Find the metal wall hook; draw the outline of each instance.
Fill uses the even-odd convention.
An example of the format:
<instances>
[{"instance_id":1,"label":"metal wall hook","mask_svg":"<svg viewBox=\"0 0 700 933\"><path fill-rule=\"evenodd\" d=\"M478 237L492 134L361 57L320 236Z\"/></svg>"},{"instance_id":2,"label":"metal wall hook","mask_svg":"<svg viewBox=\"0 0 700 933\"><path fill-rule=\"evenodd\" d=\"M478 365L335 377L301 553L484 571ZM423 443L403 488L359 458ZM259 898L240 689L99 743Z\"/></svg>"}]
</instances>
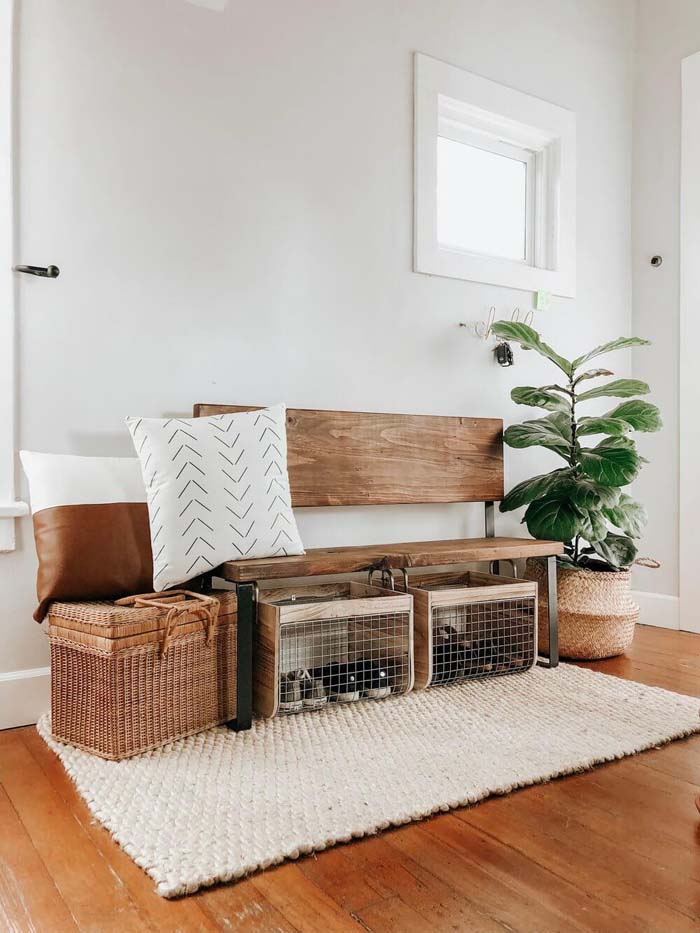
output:
<instances>
[{"instance_id":1,"label":"metal wall hook","mask_svg":"<svg viewBox=\"0 0 700 933\"><path fill-rule=\"evenodd\" d=\"M518 306L513 311L511 317L511 321L515 323L522 323L530 327L534 318L534 312L530 309L521 317L522 312Z\"/></svg>"},{"instance_id":2,"label":"metal wall hook","mask_svg":"<svg viewBox=\"0 0 700 933\"><path fill-rule=\"evenodd\" d=\"M491 306L489 310L489 314L486 321L480 321L475 324L475 331L477 336L487 341L491 335L493 326L495 319L496 310L495 306Z\"/></svg>"},{"instance_id":3,"label":"metal wall hook","mask_svg":"<svg viewBox=\"0 0 700 933\"><path fill-rule=\"evenodd\" d=\"M60 273L59 267L55 265L49 265L48 267L44 267L29 265L17 265L13 267L14 271L22 273L29 274L41 277L53 278L57 278Z\"/></svg>"}]
</instances>

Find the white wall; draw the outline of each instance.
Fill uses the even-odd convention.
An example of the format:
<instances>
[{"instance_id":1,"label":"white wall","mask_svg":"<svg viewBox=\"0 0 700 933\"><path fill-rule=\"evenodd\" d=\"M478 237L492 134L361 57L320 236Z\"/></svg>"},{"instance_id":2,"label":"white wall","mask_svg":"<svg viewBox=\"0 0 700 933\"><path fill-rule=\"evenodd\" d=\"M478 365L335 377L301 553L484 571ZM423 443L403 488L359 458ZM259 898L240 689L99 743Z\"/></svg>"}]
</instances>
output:
<instances>
[{"instance_id":1,"label":"white wall","mask_svg":"<svg viewBox=\"0 0 700 933\"><path fill-rule=\"evenodd\" d=\"M658 612L671 621L677 620L679 500L678 476L679 417L679 272L681 101L681 59L700 49L700 5L694 0L675 0L661 4L648 0L638 0L633 178L633 284L635 333L653 340L653 347L634 355L634 375L651 383L654 399L661 407L665 424L664 432L641 439L640 449L651 461L638 481L636 493L648 505L650 520L642 550L663 562L660 571L636 571L636 587L660 595L654 602ZM657 253L663 256L663 266L652 268L648 259Z\"/></svg>"},{"instance_id":2,"label":"white wall","mask_svg":"<svg viewBox=\"0 0 700 933\"><path fill-rule=\"evenodd\" d=\"M281 400L296 406L521 417L507 397L512 385L552 379L546 364L522 352L511 372L494 366L487 347L456 327L459 320L483 318L492 304L506 317L514 306L530 307L531 295L412 273L412 52L416 49L574 110L578 120L578 295L575 301L559 300L535 322L564 354L630 331L630 155L634 10L633 0L401 0L262 0L251 5L232 0L223 15L173 0L22 0L20 28L20 261L60 265L60 279L22 281L20 316L20 441L28 449L130 455L124 415L188 413L194 401L269 403ZM418 507L302 513L299 525L309 545L479 534L483 518L476 507ZM35 565L29 520L21 521L17 553L0 557L0 672L35 668L47 663L45 639L31 618ZM538 465L508 451L508 483L523 477ZM540 453L543 467L555 456Z\"/></svg>"}]
</instances>

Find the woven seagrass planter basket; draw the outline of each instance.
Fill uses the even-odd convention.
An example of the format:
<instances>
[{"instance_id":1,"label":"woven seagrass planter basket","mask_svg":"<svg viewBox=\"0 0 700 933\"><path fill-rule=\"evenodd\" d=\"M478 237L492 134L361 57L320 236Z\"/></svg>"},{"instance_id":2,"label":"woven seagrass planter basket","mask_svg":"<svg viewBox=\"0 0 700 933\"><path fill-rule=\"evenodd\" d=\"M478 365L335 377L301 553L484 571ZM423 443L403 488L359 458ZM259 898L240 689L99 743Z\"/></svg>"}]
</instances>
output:
<instances>
[{"instance_id":1,"label":"woven seagrass planter basket","mask_svg":"<svg viewBox=\"0 0 700 933\"><path fill-rule=\"evenodd\" d=\"M558 566L557 577L560 656L565 658L585 660L600 659L623 654L631 645L639 615L639 607L632 599L630 592L630 571L608 572L570 569ZM546 571L542 562L528 559L525 577L539 584L538 634L541 650L547 652L548 646Z\"/></svg>"}]
</instances>

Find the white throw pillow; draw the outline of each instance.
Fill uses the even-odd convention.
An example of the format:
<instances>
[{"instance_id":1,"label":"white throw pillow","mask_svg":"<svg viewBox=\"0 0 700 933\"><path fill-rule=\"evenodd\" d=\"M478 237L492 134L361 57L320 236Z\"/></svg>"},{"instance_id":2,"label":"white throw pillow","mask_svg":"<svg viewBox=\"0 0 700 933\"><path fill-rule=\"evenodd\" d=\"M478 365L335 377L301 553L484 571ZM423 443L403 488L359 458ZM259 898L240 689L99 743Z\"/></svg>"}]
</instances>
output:
<instances>
[{"instance_id":1,"label":"white throw pillow","mask_svg":"<svg viewBox=\"0 0 700 933\"><path fill-rule=\"evenodd\" d=\"M147 494L153 555L154 586L159 590L169 588L213 569L228 560L304 554L292 508L288 475L285 406L279 405L268 409L190 419L171 418L167 419L126 418L140 460Z\"/></svg>"}]
</instances>

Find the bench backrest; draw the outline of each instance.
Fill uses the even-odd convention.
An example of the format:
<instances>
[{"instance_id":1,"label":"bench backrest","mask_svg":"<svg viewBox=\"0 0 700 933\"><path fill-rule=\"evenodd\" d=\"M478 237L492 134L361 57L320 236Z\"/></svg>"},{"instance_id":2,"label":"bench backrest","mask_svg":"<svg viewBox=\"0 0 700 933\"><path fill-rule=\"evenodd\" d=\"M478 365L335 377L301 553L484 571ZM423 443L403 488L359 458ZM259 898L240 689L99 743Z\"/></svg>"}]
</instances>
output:
<instances>
[{"instance_id":1,"label":"bench backrest","mask_svg":"<svg viewBox=\"0 0 700 933\"><path fill-rule=\"evenodd\" d=\"M484 502L503 499L503 425L501 419L493 419L297 409L289 408L287 412L288 465L293 507L469 502ZM194 407L195 417L252 410L261 406L199 404Z\"/></svg>"}]
</instances>

